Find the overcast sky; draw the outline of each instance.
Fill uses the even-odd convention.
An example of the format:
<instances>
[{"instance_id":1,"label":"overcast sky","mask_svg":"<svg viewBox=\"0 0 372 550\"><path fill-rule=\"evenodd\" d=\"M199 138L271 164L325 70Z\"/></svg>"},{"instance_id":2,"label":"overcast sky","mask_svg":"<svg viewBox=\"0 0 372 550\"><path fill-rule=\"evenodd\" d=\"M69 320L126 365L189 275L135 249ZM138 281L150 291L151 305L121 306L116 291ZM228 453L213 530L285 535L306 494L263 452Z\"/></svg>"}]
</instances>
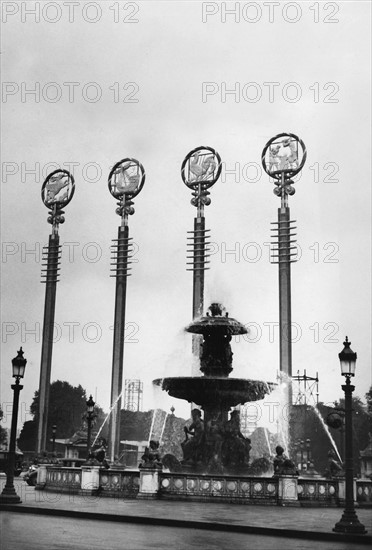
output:
<instances>
[{"instance_id":1,"label":"overcast sky","mask_svg":"<svg viewBox=\"0 0 372 550\"><path fill-rule=\"evenodd\" d=\"M128 156L138 159L146 169L146 184L135 200L135 214L129 218L130 233L136 244L136 262L128 282L124 378L140 378L145 384L144 408L175 406L177 415L187 414L188 407L176 400L162 400L150 382L162 376L185 375L191 373L191 335L182 333L192 314L192 274L186 271L186 237L195 216L190 190L181 182L180 169L185 154L201 144L216 148L223 160L222 176L211 191L212 204L206 208L206 227L211 229L213 248L210 271L206 272L205 304L221 300L231 316L250 326L248 339L233 343L235 376L275 382L279 362L277 266L269 263L270 223L276 220L280 203L267 176L262 173L260 159L264 144L277 133L289 131L304 139L309 157L290 200L291 218L296 220L301 257L292 267L293 372L319 373L321 401L330 402L342 396L338 355L347 334L358 357L354 393L363 398L371 383L370 312L370 2L281 2L249 2L97 2L3 2L2 68L3 72L2 121L2 397L8 426L10 422L11 361L22 344L28 362L21 399L20 428L39 382L41 339L45 287L40 283L41 251L51 230L39 192L46 174L58 166L73 170L76 183L75 197L65 210L66 223L60 226L62 264L57 293L52 378L82 385L108 411L110 397L115 279L110 278L110 244L117 234L116 204L106 185L111 165Z\"/></svg>"}]
</instances>

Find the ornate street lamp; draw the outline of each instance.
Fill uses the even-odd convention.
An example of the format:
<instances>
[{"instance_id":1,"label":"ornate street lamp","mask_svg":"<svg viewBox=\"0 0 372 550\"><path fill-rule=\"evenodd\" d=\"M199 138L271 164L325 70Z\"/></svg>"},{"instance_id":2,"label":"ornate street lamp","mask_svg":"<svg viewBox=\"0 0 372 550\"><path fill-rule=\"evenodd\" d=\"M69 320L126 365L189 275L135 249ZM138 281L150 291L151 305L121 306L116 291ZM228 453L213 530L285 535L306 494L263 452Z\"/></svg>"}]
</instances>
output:
<instances>
[{"instance_id":1,"label":"ornate street lamp","mask_svg":"<svg viewBox=\"0 0 372 550\"><path fill-rule=\"evenodd\" d=\"M208 269L209 258L208 249L210 235L205 227L204 207L210 205L211 201L208 190L216 183L220 176L222 168L221 157L215 149L207 146L199 146L188 153L181 166L181 176L184 183L192 192L191 204L197 208L197 213L194 219L194 231L188 231L191 235L188 239L187 259L191 260L187 262L187 270L193 272L193 304L192 309L193 319L202 315L204 308L204 271ZM199 361L201 339L199 335L193 335L193 353ZM199 372L198 360L195 365L195 375Z\"/></svg>"},{"instance_id":2,"label":"ornate street lamp","mask_svg":"<svg viewBox=\"0 0 372 550\"><path fill-rule=\"evenodd\" d=\"M128 220L129 216L134 214L133 200L141 191L145 182L145 171L143 165L134 158L125 158L114 165L109 175L108 182L109 191L114 198L118 200L116 212L121 218L121 223L118 229L118 237L112 248L113 272L111 276L116 278L114 323L111 389L110 416L108 442L108 456L111 463L119 456L121 396L123 389L123 376L125 329L127 279L130 274L130 260L133 249L132 239L129 235L129 229Z\"/></svg>"},{"instance_id":3,"label":"ornate street lamp","mask_svg":"<svg viewBox=\"0 0 372 550\"><path fill-rule=\"evenodd\" d=\"M0 496L0 503L20 503L21 499L17 494L14 487L15 454L17 421L18 416L19 398L19 393L23 387L20 383L20 379L24 377L25 368L27 361L23 356L22 346L16 356L12 361L12 376L17 380L11 386L14 392L13 403L11 426L10 438L8 455L7 478L5 486Z\"/></svg>"},{"instance_id":4,"label":"ornate street lamp","mask_svg":"<svg viewBox=\"0 0 372 550\"><path fill-rule=\"evenodd\" d=\"M351 385L350 378L355 375L355 371L357 354L351 350L350 343L347 336L344 343L344 348L339 354L341 373L345 377L346 383L342 388L345 394L345 505L345 509L340 521L334 526L333 531L349 534L364 534L367 532L364 525L360 523L354 508L354 492L353 487L354 483L353 462L352 431L352 396L355 386Z\"/></svg>"},{"instance_id":5,"label":"ornate street lamp","mask_svg":"<svg viewBox=\"0 0 372 550\"><path fill-rule=\"evenodd\" d=\"M43 266L42 281L45 285L45 298L42 341L39 389L38 432L37 437L37 453L41 454L47 448L47 435L50 383L51 375L53 344L53 335L57 284L59 275L61 252L58 233L59 225L65 223L64 209L73 198L75 187L74 177L67 170L57 169L48 175L42 186L41 195L42 201L49 211L48 221L52 226L52 231L49 237L48 245L43 250Z\"/></svg>"},{"instance_id":6,"label":"ornate street lamp","mask_svg":"<svg viewBox=\"0 0 372 550\"><path fill-rule=\"evenodd\" d=\"M57 427L58 426L54 425L52 427L52 452L54 455L55 451L55 443Z\"/></svg>"},{"instance_id":7,"label":"ornate street lamp","mask_svg":"<svg viewBox=\"0 0 372 550\"><path fill-rule=\"evenodd\" d=\"M91 429L92 421L95 415L94 412L95 403L92 398L92 395L90 395L89 399L86 403L87 409L87 458L89 459L91 448L90 450L91 442Z\"/></svg>"}]
</instances>

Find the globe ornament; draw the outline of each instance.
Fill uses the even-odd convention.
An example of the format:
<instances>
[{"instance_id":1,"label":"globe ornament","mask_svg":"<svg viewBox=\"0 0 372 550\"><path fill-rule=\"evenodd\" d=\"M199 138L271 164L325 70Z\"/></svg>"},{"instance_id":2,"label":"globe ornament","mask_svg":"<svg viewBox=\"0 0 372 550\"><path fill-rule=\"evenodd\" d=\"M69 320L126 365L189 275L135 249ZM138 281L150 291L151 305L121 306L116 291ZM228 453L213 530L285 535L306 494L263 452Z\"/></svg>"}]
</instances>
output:
<instances>
[{"instance_id":1,"label":"globe ornament","mask_svg":"<svg viewBox=\"0 0 372 550\"><path fill-rule=\"evenodd\" d=\"M330 427L334 429L338 429L342 427L344 423L344 420L340 413L336 412L332 412L327 415L326 422L326 424Z\"/></svg>"}]
</instances>

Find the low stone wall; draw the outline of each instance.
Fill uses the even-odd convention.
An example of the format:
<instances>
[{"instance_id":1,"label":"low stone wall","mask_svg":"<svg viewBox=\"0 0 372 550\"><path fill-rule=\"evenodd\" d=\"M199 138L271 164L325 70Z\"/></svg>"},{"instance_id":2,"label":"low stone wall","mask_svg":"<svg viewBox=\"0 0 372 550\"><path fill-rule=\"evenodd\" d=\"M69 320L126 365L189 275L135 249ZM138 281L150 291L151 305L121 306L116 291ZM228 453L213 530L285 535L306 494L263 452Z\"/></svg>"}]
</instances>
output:
<instances>
[{"instance_id":1,"label":"low stone wall","mask_svg":"<svg viewBox=\"0 0 372 550\"><path fill-rule=\"evenodd\" d=\"M233 477L220 475L216 476L203 474L199 475L193 475L177 473L160 473L160 480L159 497L163 499L227 502L239 502L243 504L255 503L268 504L276 504L278 497L278 479L270 477Z\"/></svg>"},{"instance_id":2,"label":"low stone wall","mask_svg":"<svg viewBox=\"0 0 372 550\"><path fill-rule=\"evenodd\" d=\"M105 469L98 466L66 467L46 464L39 466L36 489L79 494L95 494L105 497L128 498L156 498L168 500L181 500L215 502L232 502L244 504L319 506L343 506L345 501L345 480L341 478L329 479L286 476L272 477L253 477L182 473L173 473L156 470ZM356 479L354 485L356 504L363 507L372 506L372 481L368 479Z\"/></svg>"}]
</instances>

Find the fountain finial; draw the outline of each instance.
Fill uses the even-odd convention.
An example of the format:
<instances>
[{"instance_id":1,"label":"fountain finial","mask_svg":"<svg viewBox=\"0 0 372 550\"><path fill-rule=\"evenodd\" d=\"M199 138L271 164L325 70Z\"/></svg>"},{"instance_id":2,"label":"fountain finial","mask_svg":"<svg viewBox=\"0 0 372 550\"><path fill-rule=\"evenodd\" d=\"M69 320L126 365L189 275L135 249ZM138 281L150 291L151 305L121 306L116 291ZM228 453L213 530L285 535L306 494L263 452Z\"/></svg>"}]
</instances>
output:
<instances>
[{"instance_id":1,"label":"fountain finial","mask_svg":"<svg viewBox=\"0 0 372 550\"><path fill-rule=\"evenodd\" d=\"M219 303L215 302L214 303L213 302L209 308L208 308L211 313L213 317L218 316L222 316L223 312L225 309L223 305Z\"/></svg>"}]
</instances>

